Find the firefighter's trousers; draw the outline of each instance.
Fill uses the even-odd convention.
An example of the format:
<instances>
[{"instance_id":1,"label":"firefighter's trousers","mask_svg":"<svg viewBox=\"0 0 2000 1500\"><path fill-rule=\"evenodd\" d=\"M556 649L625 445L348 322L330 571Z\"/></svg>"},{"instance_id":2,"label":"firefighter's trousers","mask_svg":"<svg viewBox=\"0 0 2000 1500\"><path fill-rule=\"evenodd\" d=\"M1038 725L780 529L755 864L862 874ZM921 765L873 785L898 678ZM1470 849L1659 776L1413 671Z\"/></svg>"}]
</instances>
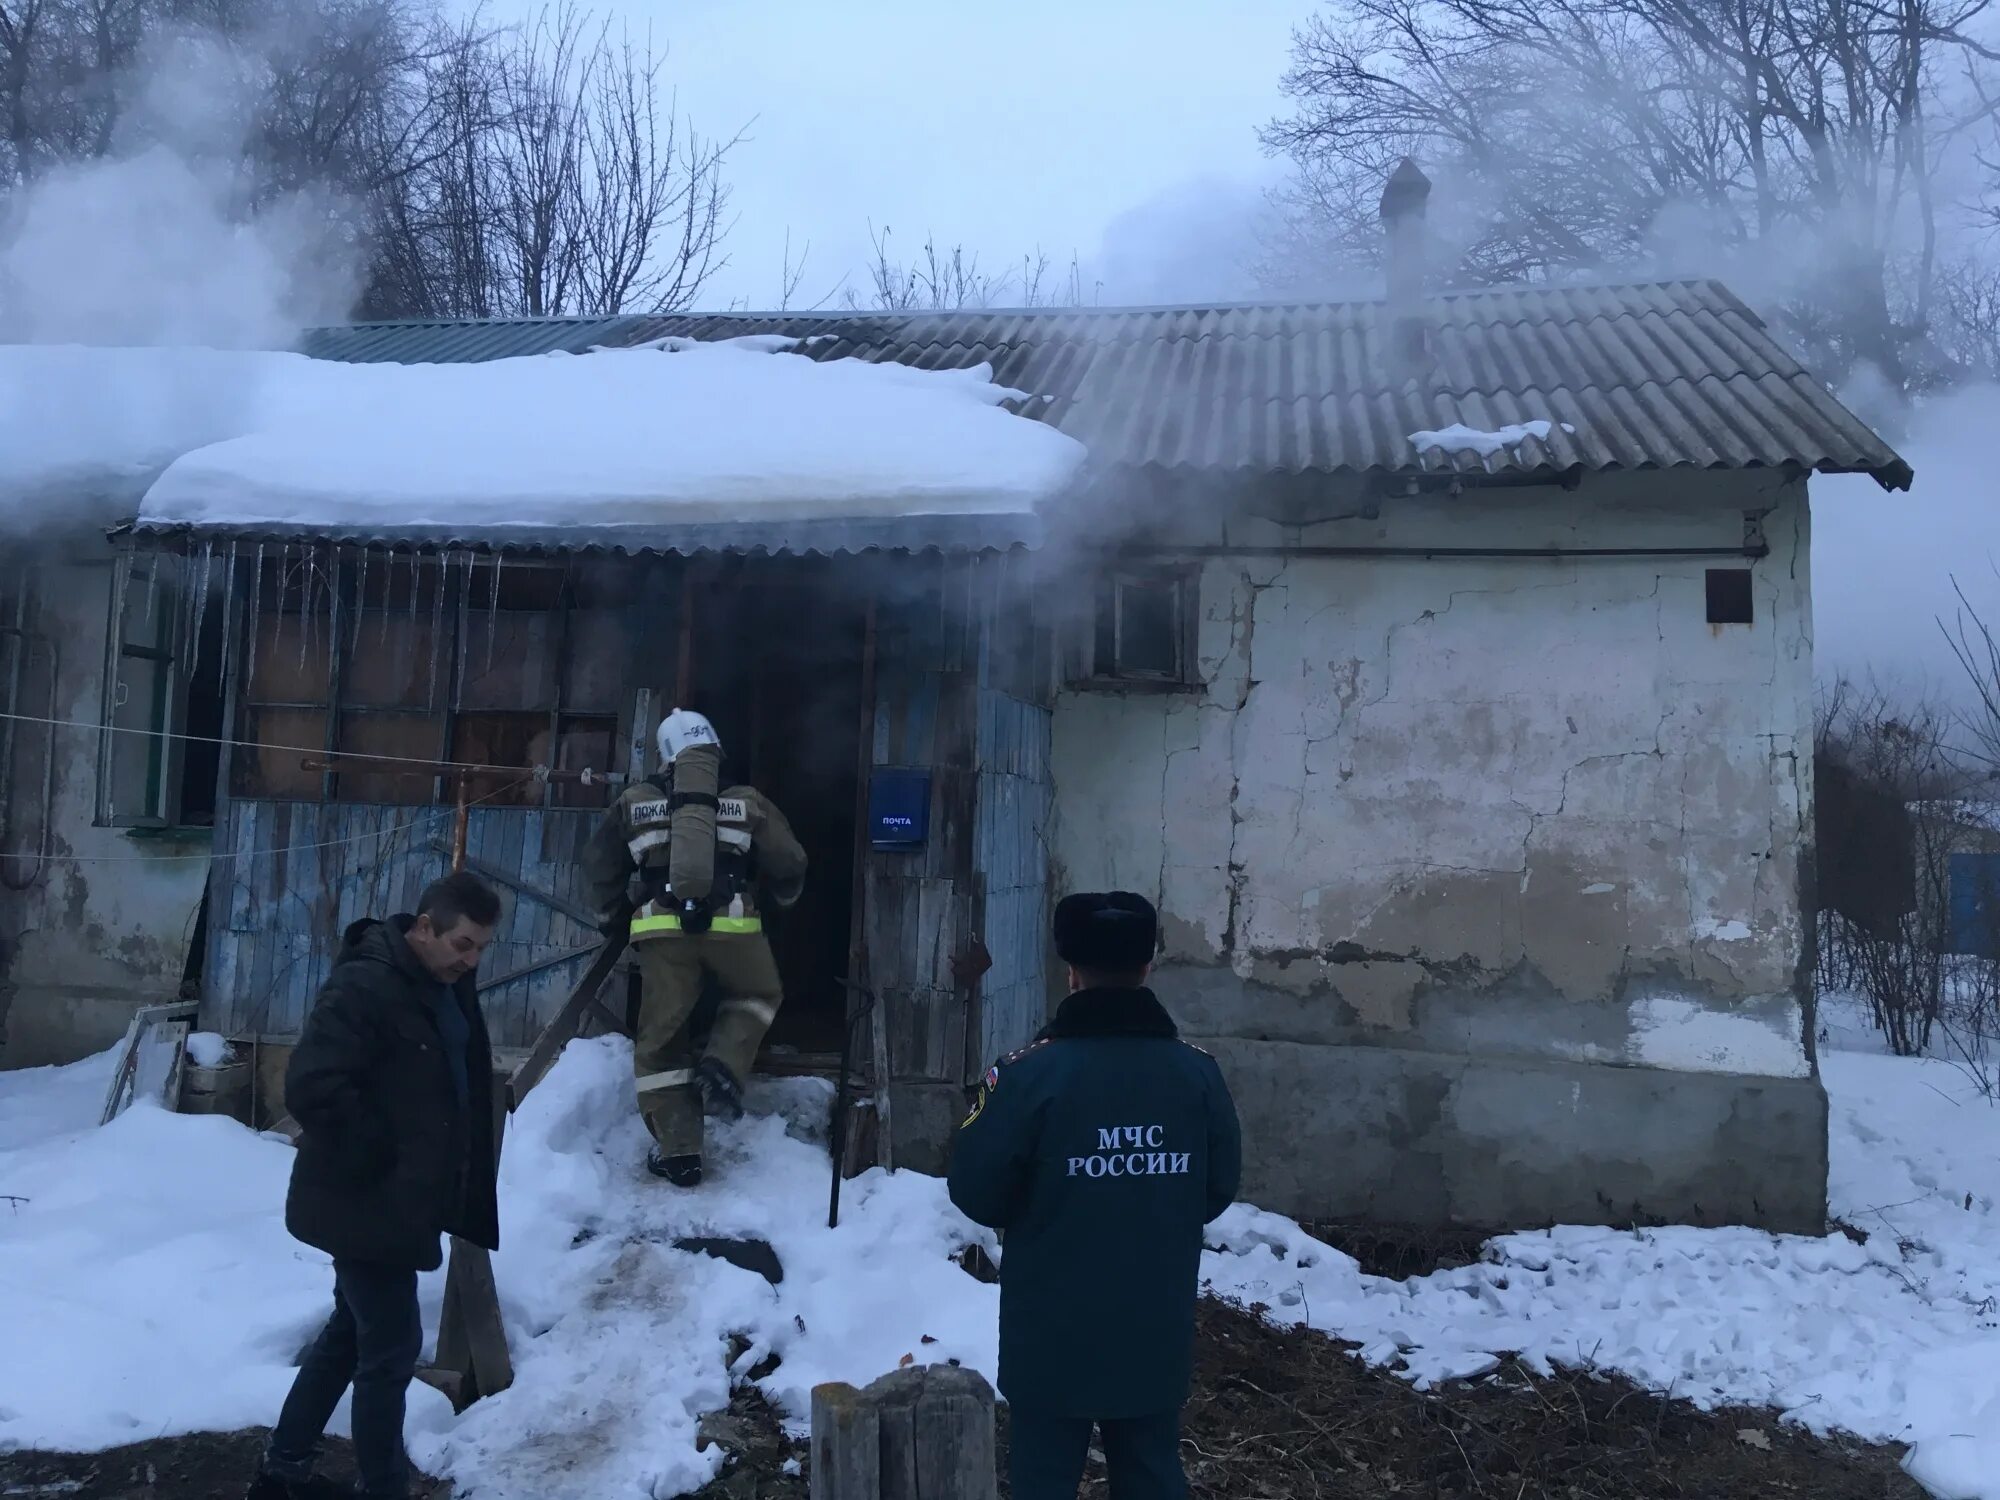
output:
<instances>
[{"instance_id":1,"label":"firefighter's trousers","mask_svg":"<svg viewBox=\"0 0 2000 1500\"><path fill-rule=\"evenodd\" d=\"M641 1113L663 1157L696 1156L703 1150L702 1106L693 1084L692 1054L684 1032L702 992L704 973L713 974L723 993L704 1053L723 1064L740 1084L747 1084L757 1052L782 1002L781 979L764 933L669 933L633 945L641 977L641 1000L633 1057Z\"/></svg>"}]
</instances>

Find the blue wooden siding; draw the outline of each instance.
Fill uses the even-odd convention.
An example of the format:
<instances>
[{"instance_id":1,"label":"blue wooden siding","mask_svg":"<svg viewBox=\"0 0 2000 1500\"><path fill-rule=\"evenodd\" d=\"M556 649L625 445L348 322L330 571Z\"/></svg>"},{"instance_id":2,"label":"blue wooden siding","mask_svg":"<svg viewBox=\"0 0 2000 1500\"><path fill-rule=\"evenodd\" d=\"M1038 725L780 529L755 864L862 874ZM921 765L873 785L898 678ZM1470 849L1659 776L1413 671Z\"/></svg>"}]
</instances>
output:
<instances>
[{"instance_id":1,"label":"blue wooden siding","mask_svg":"<svg viewBox=\"0 0 2000 1500\"><path fill-rule=\"evenodd\" d=\"M2000 852L1964 852L1950 855L1951 952L1987 958L2000 958Z\"/></svg>"},{"instance_id":2,"label":"blue wooden siding","mask_svg":"<svg viewBox=\"0 0 2000 1500\"><path fill-rule=\"evenodd\" d=\"M980 1056L991 1060L1026 1045L1044 1021L1048 994L1046 959L1050 917L1048 827L1052 810L1051 713L1047 708L989 689L981 691L979 704L978 801L974 864L983 881L983 938L994 964L981 985Z\"/></svg>"},{"instance_id":3,"label":"blue wooden siding","mask_svg":"<svg viewBox=\"0 0 2000 1500\"><path fill-rule=\"evenodd\" d=\"M410 911L426 883L449 871L453 808L242 800L229 803L216 833L218 858L211 874L211 915L201 1024L234 1037L295 1038L348 924L362 917ZM582 810L474 808L468 821L467 862L495 873L504 901L502 924L481 970L487 1020L497 1047L528 1047L579 976L586 952L498 985L518 970L595 944L585 898L577 887L576 857L597 814ZM549 894L556 904L512 888L516 885Z\"/></svg>"}]
</instances>

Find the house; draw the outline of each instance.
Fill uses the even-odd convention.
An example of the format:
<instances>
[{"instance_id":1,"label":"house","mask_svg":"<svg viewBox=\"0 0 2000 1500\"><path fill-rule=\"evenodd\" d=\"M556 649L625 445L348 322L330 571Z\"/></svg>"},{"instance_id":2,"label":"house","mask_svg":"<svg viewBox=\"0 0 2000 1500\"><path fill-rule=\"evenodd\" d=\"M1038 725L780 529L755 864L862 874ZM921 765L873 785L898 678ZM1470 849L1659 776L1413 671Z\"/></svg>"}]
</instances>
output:
<instances>
[{"instance_id":1,"label":"house","mask_svg":"<svg viewBox=\"0 0 2000 1500\"><path fill-rule=\"evenodd\" d=\"M53 757L7 762L9 886L38 825L71 860L0 896L12 1038L46 1034L89 996L171 990L192 941L205 1025L283 1049L348 918L403 903L449 858L457 799L436 761L516 768L469 787L466 852L515 894L484 983L498 1041L527 1047L595 941L572 859L608 788L525 768L637 770L662 705L696 703L798 826L816 871L808 899L777 936L788 993L767 1060L781 1070L831 1071L852 1013L846 979L875 995L855 1034L880 1160L933 1170L986 1062L1030 1040L1064 987L1045 932L1055 893L1126 887L1159 903L1166 936L1154 983L1188 1036L1223 1062L1246 1120L1249 1199L1302 1217L1484 1225L1665 1220L1823 1228L1828 1142L1811 1026L1812 696L1809 475L1858 471L1906 488L1910 469L1713 281L1418 293L1421 194L1389 203L1406 254L1385 303L1118 310L658 317L362 326L316 330L303 349L327 361L449 362L769 334L802 340L803 357L992 367L1022 410L1088 446L1086 478L1047 510L952 527L919 516L769 524L651 517L622 529L501 531L470 516L447 533L195 522L144 513L101 552L36 568L19 629L61 646L64 676L45 690L32 657L7 711L191 734L93 753L98 732L51 726Z\"/></svg>"}]
</instances>

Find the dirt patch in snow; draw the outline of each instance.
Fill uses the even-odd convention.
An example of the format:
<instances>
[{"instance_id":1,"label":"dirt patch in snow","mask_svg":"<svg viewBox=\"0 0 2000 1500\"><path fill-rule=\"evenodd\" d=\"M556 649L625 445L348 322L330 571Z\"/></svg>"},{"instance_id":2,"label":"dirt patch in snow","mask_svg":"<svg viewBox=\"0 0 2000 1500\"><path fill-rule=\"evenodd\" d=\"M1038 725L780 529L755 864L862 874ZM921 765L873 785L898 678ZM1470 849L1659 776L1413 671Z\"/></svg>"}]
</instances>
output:
<instances>
[{"instance_id":1,"label":"dirt patch in snow","mask_svg":"<svg viewBox=\"0 0 2000 1500\"><path fill-rule=\"evenodd\" d=\"M1310 1330L1277 1328L1251 1311L1206 1301L1200 1314L1195 1391L1187 1409L1183 1450L1194 1500L1372 1500L1385 1495L1505 1500L1922 1500L1923 1491L1899 1469L1900 1450L1817 1439L1783 1427L1761 1409L1704 1413L1621 1382L1584 1376L1539 1380L1517 1366L1503 1366L1484 1379L1424 1394L1392 1375L1365 1367L1342 1345ZM97 1455L0 1453L0 1493L43 1500L237 1500L254 1471L264 1435L251 1432L160 1440ZM789 1438L760 1394L746 1388L702 1430L729 1455L723 1471L694 1500L806 1500L806 1444ZM349 1450L330 1442L326 1473L351 1475ZM1101 1465L1094 1458L1082 1496L1100 1500L1106 1493ZM1005 1484L1006 1413L999 1417L1003 1497Z\"/></svg>"},{"instance_id":2,"label":"dirt patch in snow","mask_svg":"<svg viewBox=\"0 0 2000 1500\"><path fill-rule=\"evenodd\" d=\"M1201 1308L1194 1393L1186 1410L1183 1451L1195 1500L1357 1500L1388 1495L1464 1497L1468 1500L1756 1500L1789 1495L1809 1500L1920 1500L1924 1492L1899 1469L1900 1450L1824 1441L1781 1427L1766 1410L1701 1412L1687 1403L1661 1399L1625 1382L1584 1377L1540 1379L1507 1365L1483 1379L1426 1393L1353 1357L1348 1347L1310 1330L1277 1328L1252 1312L1210 1300ZM1101 1470L1094 1461L1084 1497L1105 1495Z\"/></svg>"}]
</instances>

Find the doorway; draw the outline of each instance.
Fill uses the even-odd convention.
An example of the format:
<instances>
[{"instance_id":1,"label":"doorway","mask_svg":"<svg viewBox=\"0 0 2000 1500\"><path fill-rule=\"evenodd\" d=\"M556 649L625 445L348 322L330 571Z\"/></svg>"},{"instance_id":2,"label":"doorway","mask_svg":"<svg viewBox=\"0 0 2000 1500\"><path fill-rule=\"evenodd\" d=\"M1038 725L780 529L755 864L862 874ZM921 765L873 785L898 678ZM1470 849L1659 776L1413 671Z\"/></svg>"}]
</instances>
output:
<instances>
[{"instance_id":1,"label":"doorway","mask_svg":"<svg viewBox=\"0 0 2000 1500\"><path fill-rule=\"evenodd\" d=\"M807 854L808 870L804 892L792 909L766 914L767 928L784 985L785 1002L766 1039L772 1061L815 1063L839 1052L847 1001L839 980L849 969L858 791L865 617L862 591L835 564L822 559L734 558L695 576L689 643L690 704L711 718L724 745L724 784L748 782L780 809Z\"/></svg>"}]
</instances>

